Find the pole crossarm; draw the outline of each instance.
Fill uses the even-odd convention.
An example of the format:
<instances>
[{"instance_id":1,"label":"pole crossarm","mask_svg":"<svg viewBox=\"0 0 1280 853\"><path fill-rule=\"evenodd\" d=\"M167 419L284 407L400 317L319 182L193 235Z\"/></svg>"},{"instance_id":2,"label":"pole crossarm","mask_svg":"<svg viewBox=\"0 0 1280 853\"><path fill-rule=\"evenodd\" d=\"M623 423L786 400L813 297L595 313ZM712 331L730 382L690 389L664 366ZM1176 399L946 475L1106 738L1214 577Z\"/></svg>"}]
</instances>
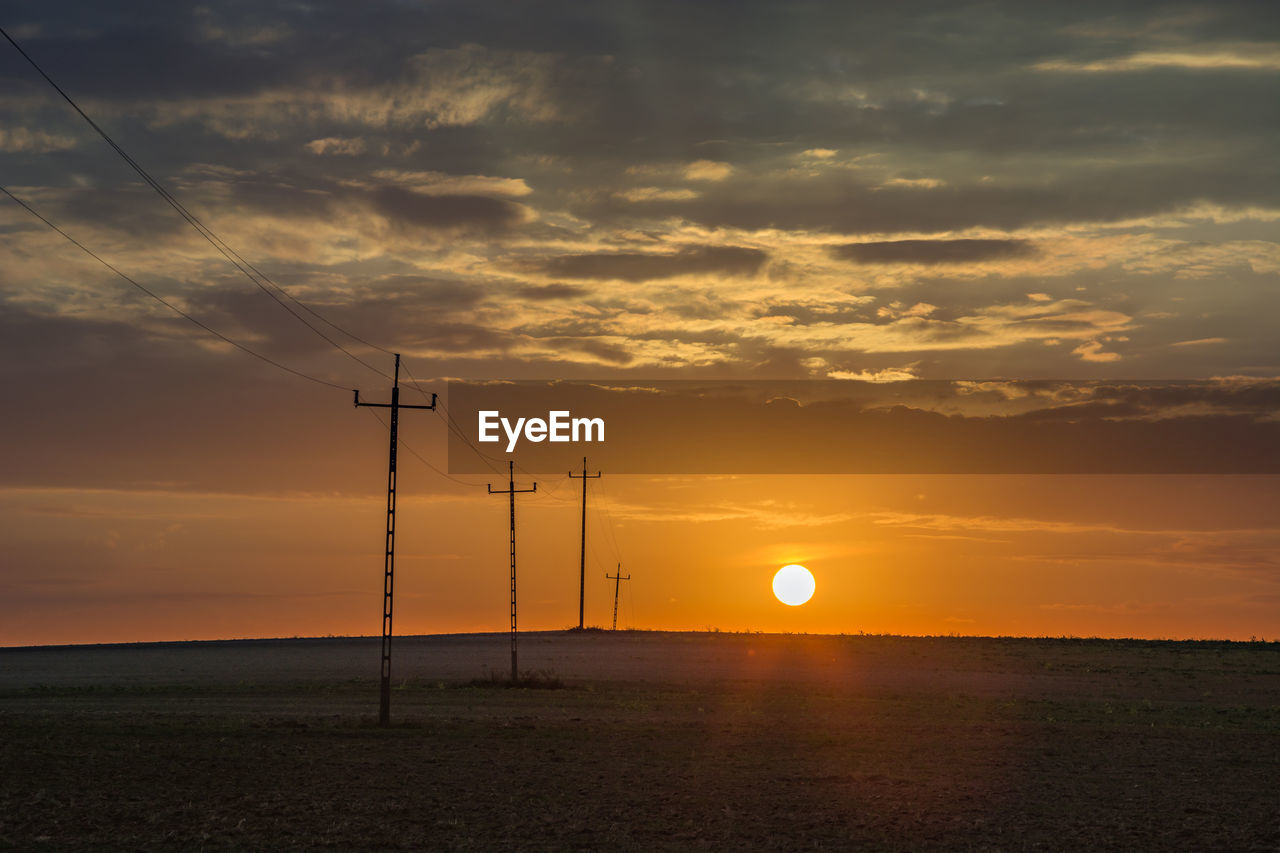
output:
<instances>
[{"instance_id":1,"label":"pole crossarm","mask_svg":"<svg viewBox=\"0 0 1280 853\"><path fill-rule=\"evenodd\" d=\"M390 408L387 519L385 539L383 610L379 725L387 727L390 723L390 688L394 570L394 559L398 434L398 417L400 409L416 409L435 410L438 395L432 392L430 405L400 404L398 381L400 366L400 354L395 353L395 369L390 403L377 403L360 401L359 390L354 390L354 406L360 407Z\"/></svg>"},{"instance_id":2,"label":"pole crossarm","mask_svg":"<svg viewBox=\"0 0 1280 853\"><path fill-rule=\"evenodd\" d=\"M431 395L431 405L416 405L399 403L394 405L400 409L408 409L435 410L437 402L437 393L433 392ZM359 389L353 389L354 399L354 405L357 407L369 407L392 408L393 403L377 403L361 401L359 397Z\"/></svg>"},{"instance_id":3,"label":"pole crossarm","mask_svg":"<svg viewBox=\"0 0 1280 853\"><path fill-rule=\"evenodd\" d=\"M580 585L579 618L578 627L581 631L584 627L585 593L585 546L586 512L587 480L602 477L602 472L598 471L594 474L587 474L587 459L583 456L583 471L580 475L570 471L567 475L572 479L581 479L583 483L580 558Z\"/></svg>"},{"instance_id":4,"label":"pole crossarm","mask_svg":"<svg viewBox=\"0 0 1280 853\"><path fill-rule=\"evenodd\" d=\"M516 549L515 526L515 494L536 492L537 485L535 481L530 489L517 489L514 485L514 462L509 460L509 484L506 490L495 490L491 484L487 484L488 494L508 494L510 503L510 619L511 679L514 684L518 679L517 650L517 607L516 584Z\"/></svg>"}]
</instances>

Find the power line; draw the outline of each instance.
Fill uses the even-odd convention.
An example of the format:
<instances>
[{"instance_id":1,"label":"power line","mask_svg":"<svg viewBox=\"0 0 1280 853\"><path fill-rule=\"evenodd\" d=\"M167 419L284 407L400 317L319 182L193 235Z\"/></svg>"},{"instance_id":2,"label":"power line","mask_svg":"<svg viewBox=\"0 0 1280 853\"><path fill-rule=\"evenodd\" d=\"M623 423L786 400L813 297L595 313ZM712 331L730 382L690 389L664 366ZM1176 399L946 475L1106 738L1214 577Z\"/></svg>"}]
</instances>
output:
<instances>
[{"instance_id":1,"label":"power line","mask_svg":"<svg viewBox=\"0 0 1280 853\"><path fill-rule=\"evenodd\" d=\"M500 469L496 468L493 463L495 460L478 449L453 418L449 414L443 415L436 414L442 418L447 430L458 438L481 459L481 461L495 473L500 473ZM529 473L522 468L523 473Z\"/></svg>"},{"instance_id":2,"label":"power line","mask_svg":"<svg viewBox=\"0 0 1280 853\"><path fill-rule=\"evenodd\" d=\"M500 469L494 466L493 462L498 460L485 454L477 448L451 414L442 402L437 402L435 412L445 425L447 430L464 443L494 473L500 473ZM426 397L426 392L419 387L419 381L413 375L406 364L402 364L415 389ZM524 473L530 473L521 468Z\"/></svg>"},{"instance_id":3,"label":"power line","mask_svg":"<svg viewBox=\"0 0 1280 853\"><path fill-rule=\"evenodd\" d=\"M602 479L599 487L601 506L604 512L607 523L606 529L612 544L615 556L621 561L620 548L616 537L615 524L609 506L610 501Z\"/></svg>"},{"instance_id":4,"label":"power line","mask_svg":"<svg viewBox=\"0 0 1280 853\"><path fill-rule=\"evenodd\" d=\"M576 499L574 498L558 494L565 485L569 484L569 479L564 481L556 481L557 485L545 492L544 496L562 503L576 503ZM531 472L525 471L526 475Z\"/></svg>"},{"instance_id":5,"label":"power line","mask_svg":"<svg viewBox=\"0 0 1280 853\"><path fill-rule=\"evenodd\" d=\"M501 460L482 452L468 436L443 402L437 402L437 413L449 432L462 442L495 473L500 473L500 469L493 464ZM574 502L573 498L566 497L559 494L560 490L567 481L558 481L550 490L539 491L537 495L547 497L560 502ZM413 376L406 362L402 360L402 366L416 390L427 398L427 393L418 387L420 381ZM514 463L514 467L530 477L535 476L534 472L528 470L518 463ZM426 463L438 473L444 473Z\"/></svg>"},{"instance_id":6,"label":"power line","mask_svg":"<svg viewBox=\"0 0 1280 853\"><path fill-rule=\"evenodd\" d=\"M247 354L283 371L318 384L344 391L349 390L345 387L307 374L276 361L230 338L176 306L123 272L94 252L37 211L6 188L0 185L0 191L38 220L123 280L206 332ZM405 441L400 441L405 449L425 466L441 477L464 486L479 486L456 478L436 467ZM388 431L389 426L375 411L369 411ZM418 388L419 392L427 395Z\"/></svg>"},{"instance_id":7,"label":"power line","mask_svg":"<svg viewBox=\"0 0 1280 853\"><path fill-rule=\"evenodd\" d=\"M278 362L235 341L184 311L124 273L105 260L38 212L28 204L1 185L1 192L47 226L112 272L139 290L205 331L251 356L279 369L312 382L340 390L347 391L345 387L307 374Z\"/></svg>"},{"instance_id":8,"label":"power line","mask_svg":"<svg viewBox=\"0 0 1280 853\"><path fill-rule=\"evenodd\" d=\"M500 469L493 466L496 459L480 451L470 439L448 410L445 408L445 415L439 415L445 424L447 429L457 437L489 467L495 473L500 473ZM530 474L526 469L517 465L523 473Z\"/></svg>"},{"instance_id":9,"label":"power line","mask_svg":"<svg viewBox=\"0 0 1280 853\"><path fill-rule=\"evenodd\" d=\"M626 600L626 605L629 621L629 627L634 628L636 624L634 601L635 596L630 591L628 597Z\"/></svg>"},{"instance_id":10,"label":"power line","mask_svg":"<svg viewBox=\"0 0 1280 853\"><path fill-rule=\"evenodd\" d=\"M480 483L471 483L461 480L438 468L431 463L404 440L400 439L400 444L402 448L408 452L429 469L438 475L453 482L466 486L479 487ZM378 413L370 410L370 414L374 416L385 429L390 429L389 423L385 422Z\"/></svg>"},{"instance_id":11,"label":"power line","mask_svg":"<svg viewBox=\"0 0 1280 853\"><path fill-rule=\"evenodd\" d=\"M0 33L62 98L104 139L146 183L234 266L251 281L291 315L328 343L361 365L385 378L391 379L386 373L355 355L313 325L286 304L262 282L267 282L279 292L327 324L361 343L384 352L388 350L370 343L328 320L290 295L281 287L246 261L218 235L206 226L154 178L79 106L4 29L0 27Z\"/></svg>"},{"instance_id":12,"label":"power line","mask_svg":"<svg viewBox=\"0 0 1280 853\"><path fill-rule=\"evenodd\" d=\"M602 512L593 512L592 517L593 529L597 531L603 544L599 545L599 557L604 562L621 560L621 554L615 545L610 542L610 531Z\"/></svg>"},{"instance_id":13,"label":"power line","mask_svg":"<svg viewBox=\"0 0 1280 853\"><path fill-rule=\"evenodd\" d=\"M470 440L465 431L453 416L450 408L446 407L443 409L446 422L452 431L457 435L492 469L494 461L500 461L497 458L484 453ZM531 474L521 466L515 465L527 474Z\"/></svg>"},{"instance_id":14,"label":"power line","mask_svg":"<svg viewBox=\"0 0 1280 853\"><path fill-rule=\"evenodd\" d=\"M428 393L421 388L419 382L413 374L409 367L406 359L401 362L406 374L409 378L413 388L419 393L423 395L424 399L429 397Z\"/></svg>"},{"instance_id":15,"label":"power line","mask_svg":"<svg viewBox=\"0 0 1280 853\"><path fill-rule=\"evenodd\" d=\"M486 454L475 445L458 422L453 416L449 408L442 403L438 403L436 414L445 422L447 430L463 442L493 473L500 473L500 469L493 463L503 461L496 457ZM419 381L410 372L408 366L404 363L405 370L416 388ZM534 476L534 472L529 471L519 464L515 462L514 467L529 476ZM417 388L419 392L425 394L421 389ZM555 498L562 501L564 498ZM555 497L554 493L550 496Z\"/></svg>"}]
</instances>

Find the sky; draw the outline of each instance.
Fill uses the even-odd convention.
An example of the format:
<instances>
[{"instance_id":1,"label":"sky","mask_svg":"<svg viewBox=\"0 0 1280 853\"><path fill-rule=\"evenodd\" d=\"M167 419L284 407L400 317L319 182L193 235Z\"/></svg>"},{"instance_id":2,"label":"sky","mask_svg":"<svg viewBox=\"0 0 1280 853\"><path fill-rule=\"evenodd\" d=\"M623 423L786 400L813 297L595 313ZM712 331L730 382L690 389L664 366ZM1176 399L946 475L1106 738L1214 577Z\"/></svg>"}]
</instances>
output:
<instances>
[{"instance_id":1,"label":"sky","mask_svg":"<svg viewBox=\"0 0 1280 853\"><path fill-rule=\"evenodd\" d=\"M387 428L351 399L387 400L394 351L404 354L404 403L458 380L587 380L607 383L793 381L959 380L945 402L912 397L884 417L997 417L1009 436L1048 420L1104 425L1069 440L1086 473L1052 473L1057 452L1041 451L1017 474L971 454L930 431L918 444L958 462L763 474L783 448L822 451L843 441L839 428L758 445L716 474L658 467L588 482L587 624L608 625L613 601L604 573L623 567L620 625L655 629L1265 638L1280 635L1280 491L1272 436L1280 423L1280 164L1280 14L1270 2L1164 3L605 3L7 3L0 24L114 141L250 266L247 276L171 209L7 42L0 43L0 185L139 285L127 282L8 198L0 197L0 460L0 645L378 633L387 457ZM504 464L466 469L450 454L444 409L402 412L396 586L397 633L507 630L508 544ZM566 477L584 453L573 448L562 466L518 474L518 546L521 627L546 630L576 624L581 482ZM772 572L799 561L818 579L814 600L794 609L772 599ZM1142 451L1179 464L1132 474L1114 461ZM1139 382L1195 380L1195 393L1153 394ZM1125 423L1144 429L1127 448L1108 439ZM223 336L213 336L139 289L144 288ZM887 427L899 459L913 434Z\"/></svg>"}]
</instances>

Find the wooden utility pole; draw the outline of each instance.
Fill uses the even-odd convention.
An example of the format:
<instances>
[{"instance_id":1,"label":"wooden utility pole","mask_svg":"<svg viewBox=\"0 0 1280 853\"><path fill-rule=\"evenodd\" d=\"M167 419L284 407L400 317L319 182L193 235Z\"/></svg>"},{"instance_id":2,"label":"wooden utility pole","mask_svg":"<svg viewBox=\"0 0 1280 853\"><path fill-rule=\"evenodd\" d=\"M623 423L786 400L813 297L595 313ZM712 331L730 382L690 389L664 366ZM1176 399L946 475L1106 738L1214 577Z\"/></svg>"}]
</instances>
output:
<instances>
[{"instance_id":1,"label":"wooden utility pole","mask_svg":"<svg viewBox=\"0 0 1280 853\"><path fill-rule=\"evenodd\" d=\"M580 566L580 585L579 630L584 628L585 580L585 539L587 480L593 478L599 478L603 475L599 471L593 475L587 474L587 458L583 457L583 473L579 475L569 472L570 478L578 478L583 480L581 535Z\"/></svg>"},{"instance_id":2,"label":"wooden utility pole","mask_svg":"<svg viewBox=\"0 0 1280 853\"><path fill-rule=\"evenodd\" d=\"M615 594L613 610L613 619L612 630L616 631L618 610L619 590L621 580L628 580L632 577L628 575L624 577L620 575L620 563L618 563L617 571L616 575L611 576L606 573L606 578L615 580Z\"/></svg>"},{"instance_id":3,"label":"wooden utility pole","mask_svg":"<svg viewBox=\"0 0 1280 853\"><path fill-rule=\"evenodd\" d=\"M390 403L372 403L360 401L358 389L353 391L355 407L378 407L390 409L390 425L388 489L384 568L384 589L382 635L380 703L379 726L388 726L390 722L390 686L394 566L395 513L396 493L396 467L398 440L398 415L401 408L435 410L437 394L432 393L430 405L409 405L399 403L398 377L400 365L400 356L397 352L395 356L395 371Z\"/></svg>"},{"instance_id":4,"label":"wooden utility pole","mask_svg":"<svg viewBox=\"0 0 1280 853\"><path fill-rule=\"evenodd\" d=\"M515 493L536 492L536 481L530 489L515 489L514 484L514 462L509 460L509 486L507 490L494 490L491 484L487 485L489 494L506 494L510 496L510 616L511 636L510 640L511 654L511 679L514 683L518 678L517 655L517 612L516 579L515 500Z\"/></svg>"}]
</instances>

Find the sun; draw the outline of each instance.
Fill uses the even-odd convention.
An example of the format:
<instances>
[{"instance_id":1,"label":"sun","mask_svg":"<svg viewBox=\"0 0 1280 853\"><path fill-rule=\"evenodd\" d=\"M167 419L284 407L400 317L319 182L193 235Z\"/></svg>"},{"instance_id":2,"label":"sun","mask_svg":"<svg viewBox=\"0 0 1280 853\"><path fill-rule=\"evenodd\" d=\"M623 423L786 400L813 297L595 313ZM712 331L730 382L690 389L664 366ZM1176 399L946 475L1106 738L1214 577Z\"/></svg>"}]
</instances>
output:
<instances>
[{"instance_id":1,"label":"sun","mask_svg":"<svg viewBox=\"0 0 1280 853\"><path fill-rule=\"evenodd\" d=\"M792 564L783 567L775 574L772 585L773 591L778 600L789 606L799 606L810 600L815 590L815 580L811 572L803 566Z\"/></svg>"}]
</instances>

